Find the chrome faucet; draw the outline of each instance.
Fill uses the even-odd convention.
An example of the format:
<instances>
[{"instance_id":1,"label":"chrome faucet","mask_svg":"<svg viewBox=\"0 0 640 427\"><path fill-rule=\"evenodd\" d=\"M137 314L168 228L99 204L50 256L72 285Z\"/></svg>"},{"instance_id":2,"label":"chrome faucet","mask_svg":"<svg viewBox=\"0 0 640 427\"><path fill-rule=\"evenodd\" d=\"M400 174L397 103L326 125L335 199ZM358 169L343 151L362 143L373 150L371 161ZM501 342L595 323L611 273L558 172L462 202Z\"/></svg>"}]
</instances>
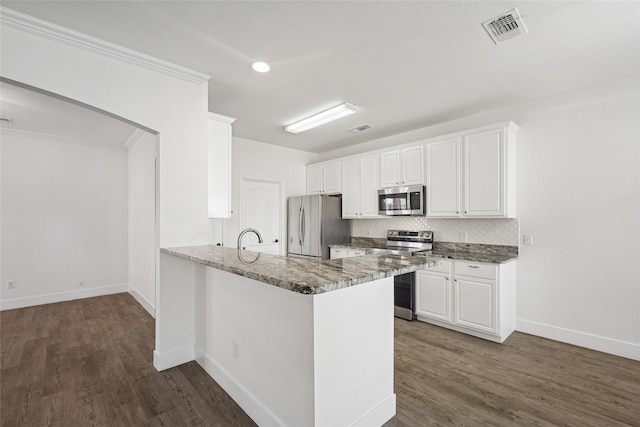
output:
<instances>
[{"instance_id":1,"label":"chrome faucet","mask_svg":"<svg viewBox=\"0 0 640 427\"><path fill-rule=\"evenodd\" d=\"M241 242L243 237L246 233L251 232L255 233L258 238L259 243L263 243L263 240L261 234L256 229L252 228L246 228L238 235L237 247L239 251L241 248Z\"/></svg>"}]
</instances>

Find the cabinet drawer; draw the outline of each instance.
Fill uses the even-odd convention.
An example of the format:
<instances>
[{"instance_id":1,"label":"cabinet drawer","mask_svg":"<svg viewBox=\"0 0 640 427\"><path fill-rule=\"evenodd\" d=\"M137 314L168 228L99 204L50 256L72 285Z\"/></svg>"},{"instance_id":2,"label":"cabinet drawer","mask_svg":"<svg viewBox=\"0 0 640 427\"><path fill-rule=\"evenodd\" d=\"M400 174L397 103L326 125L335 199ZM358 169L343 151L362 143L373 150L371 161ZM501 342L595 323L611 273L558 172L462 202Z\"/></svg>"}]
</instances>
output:
<instances>
[{"instance_id":1,"label":"cabinet drawer","mask_svg":"<svg viewBox=\"0 0 640 427\"><path fill-rule=\"evenodd\" d=\"M348 257L348 253L346 249L338 248L330 248L330 259L338 259Z\"/></svg>"},{"instance_id":2,"label":"cabinet drawer","mask_svg":"<svg viewBox=\"0 0 640 427\"><path fill-rule=\"evenodd\" d=\"M489 264L470 262L459 261L455 261L455 274L488 279L495 280L497 277L497 266L494 264Z\"/></svg>"},{"instance_id":3,"label":"cabinet drawer","mask_svg":"<svg viewBox=\"0 0 640 427\"><path fill-rule=\"evenodd\" d=\"M435 272L443 273L448 274L451 272L451 266L452 262L450 261L442 260L440 264L433 267L425 268L424 271ZM438 258L434 258L432 259L436 259Z\"/></svg>"}]
</instances>

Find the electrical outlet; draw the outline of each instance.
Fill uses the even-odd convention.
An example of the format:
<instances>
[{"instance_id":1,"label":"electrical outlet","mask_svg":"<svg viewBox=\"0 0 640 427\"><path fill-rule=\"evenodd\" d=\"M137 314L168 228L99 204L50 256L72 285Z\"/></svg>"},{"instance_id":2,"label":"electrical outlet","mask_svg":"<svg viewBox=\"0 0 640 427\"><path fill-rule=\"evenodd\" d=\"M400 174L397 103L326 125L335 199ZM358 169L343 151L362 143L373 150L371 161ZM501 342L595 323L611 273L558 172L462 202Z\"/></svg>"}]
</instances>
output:
<instances>
[{"instance_id":1,"label":"electrical outlet","mask_svg":"<svg viewBox=\"0 0 640 427\"><path fill-rule=\"evenodd\" d=\"M78 287L83 287L85 286L85 282L84 279L80 279L78 283Z\"/></svg>"},{"instance_id":2,"label":"electrical outlet","mask_svg":"<svg viewBox=\"0 0 640 427\"><path fill-rule=\"evenodd\" d=\"M523 244L526 245L532 245L532 235L525 234L524 236L523 234Z\"/></svg>"},{"instance_id":3,"label":"electrical outlet","mask_svg":"<svg viewBox=\"0 0 640 427\"><path fill-rule=\"evenodd\" d=\"M16 281L14 280L9 280L7 283L7 287L8 289L12 289L16 288Z\"/></svg>"},{"instance_id":4,"label":"electrical outlet","mask_svg":"<svg viewBox=\"0 0 640 427\"><path fill-rule=\"evenodd\" d=\"M460 242L466 243L467 241L467 232L462 232L461 230L460 235Z\"/></svg>"}]
</instances>

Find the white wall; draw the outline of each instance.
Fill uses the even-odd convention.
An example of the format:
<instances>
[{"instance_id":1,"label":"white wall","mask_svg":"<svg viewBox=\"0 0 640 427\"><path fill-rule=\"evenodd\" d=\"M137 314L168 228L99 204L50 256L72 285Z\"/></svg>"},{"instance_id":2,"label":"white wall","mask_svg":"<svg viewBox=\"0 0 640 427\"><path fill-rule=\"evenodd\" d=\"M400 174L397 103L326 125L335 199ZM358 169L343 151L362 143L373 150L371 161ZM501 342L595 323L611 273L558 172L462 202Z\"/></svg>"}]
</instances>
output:
<instances>
[{"instance_id":1,"label":"white wall","mask_svg":"<svg viewBox=\"0 0 640 427\"><path fill-rule=\"evenodd\" d=\"M208 187L208 90L207 77L144 55L23 15L0 8L2 19L0 27L0 48L2 55L0 74L5 78L69 98L130 121L146 129L156 131L158 135L158 242L160 247L206 244L209 239L209 224L207 212ZM156 277L156 353L162 353L173 338L170 318L163 317L162 277L159 273ZM170 302L184 312L194 312L194 299L184 298ZM195 285L185 282L182 295L193 295ZM162 271L160 261L156 271Z\"/></svg>"},{"instance_id":2,"label":"white wall","mask_svg":"<svg viewBox=\"0 0 640 427\"><path fill-rule=\"evenodd\" d=\"M101 53L100 48L112 45L101 41L95 42L92 38L48 24L39 24L39 20L19 18L27 28L14 26L4 21L0 28L0 49L2 53L0 76L69 98L131 121L145 128L157 131L159 136L159 246L176 246L207 243L209 226L207 215L207 118L208 105L206 82L196 82L160 71L164 67L160 60L151 60L156 66L140 66L149 57L144 57L139 61L121 60L134 52L117 47L119 58ZM34 22L38 24L33 32L28 28Z\"/></svg>"},{"instance_id":3,"label":"white wall","mask_svg":"<svg viewBox=\"0 0 640 427\"><path fill-rule=\"evenodd\" d=\"M125 149L104 148L92 141L68 141L55 137L15 131L2 131L0 144L2 185L1 242L1 261L2 265L0 295L3 310L69 299L127 291L127 154ZM14 279L17 287L9 290L5 284ZM85 286L78 286L83 279Z\"/></svg>"},{"instance_id":4,"label":"white wall","mask_svg":"<svg viewBox=\"0 0 640 427\"><path fill-rule=\"evenodd\" d=\"M222 220L211 220L212 229L211 243L223 242L225 246L235 247L240 230L239 225L240 212L239 207L239 184L241 177L262 179L282 182L283 195L282 206L283 211L281 228L283 233L281 239L280 254L286 254L286 201L288 197L306 194L306 165L317 160L317 154L286 148L238 137L233 137L232 150L232 206L233 214L231 218Z\"/></svg>"},{"instance_id":5,"label":"white wall","mask_svg":"<svg viewBox=\"0 0 640 427\"><path fill-rule=\"evenodd\" d=\"M139 130L128 143L128 201L129 207L128 230L128 282L130 286L130 292L136 299L155 318L156 294L155 280L156 274L156 253L157 249L156 234L156 167L158 136Z\"/></svg>"},{"instance_id":6,"label":"white wall","mask_svg":"<svg viewBox=\"0 0 640 427\"><path fill-rule=\"evenodd\" d=\"M587 105L579 105L564 109L532 113L523 121L518 140L518 200L522 232L533 236L533 246L522 246L518 270L518 329L640 359L640 217L640 104L637 91L635 95L617 99L607 99Z\"/></svg>"},{"instance_id":7,"label":"white wall","mask_svg":"<svg viewBox=\"0 0 640 427\"><path fill-rule=\"evenodd\" d=\"M517 313L519 330L640 360L640 198L640 76L636 76L571 91L549 98L512 106L322 154L320 161L509 120L514 121L521 127L516 136L517 169L517 209L521 232L533 235L533 246L520 246L517 279Z\"/></svg>"}]
</instances>

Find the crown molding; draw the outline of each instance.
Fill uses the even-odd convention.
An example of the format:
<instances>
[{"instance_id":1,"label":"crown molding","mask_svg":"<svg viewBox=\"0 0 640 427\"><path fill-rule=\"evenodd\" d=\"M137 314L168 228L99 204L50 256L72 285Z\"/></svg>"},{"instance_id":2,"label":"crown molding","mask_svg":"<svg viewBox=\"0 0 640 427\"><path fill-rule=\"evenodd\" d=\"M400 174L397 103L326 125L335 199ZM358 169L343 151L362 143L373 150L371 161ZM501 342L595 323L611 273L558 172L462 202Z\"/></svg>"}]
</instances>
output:
<instances>
[{"instance_id":1,"label":"crown molding","mask_svg":"<svg viewBox=\"0 0 640 427\"><path fill-rule=\"evenodd\" d=\"M126 48L61 26L0 6L0 26L8 26L88 51L142 67L193 83L201 84L209 80L211 76Z\"/></svg>"},{"instance_id":2,"label":"crown molding","mask_svg":"<svg viewBox=\"0 0 640 427\"><path fill-rule=\"evenodd\" d=\"M226 116L216 113L208 112L208 117L211 121L212 120L227 124L231 124L237 119L230 117Z\"/></svg>"}]
</instances>

